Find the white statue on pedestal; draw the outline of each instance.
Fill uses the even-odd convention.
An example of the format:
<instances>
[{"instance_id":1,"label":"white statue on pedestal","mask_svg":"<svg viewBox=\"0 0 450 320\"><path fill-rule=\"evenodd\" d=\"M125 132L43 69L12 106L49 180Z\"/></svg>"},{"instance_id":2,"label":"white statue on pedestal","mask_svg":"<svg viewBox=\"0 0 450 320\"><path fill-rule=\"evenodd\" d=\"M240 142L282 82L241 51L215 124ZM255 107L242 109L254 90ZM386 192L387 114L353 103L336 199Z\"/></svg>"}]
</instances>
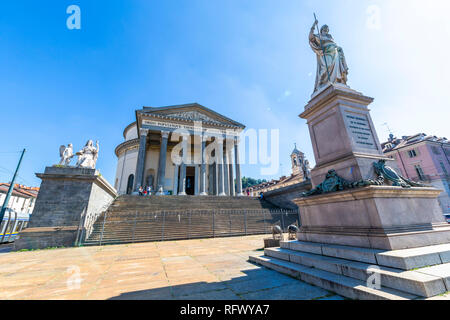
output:
<instances>
[{"instance_id":1,"label":"white statue on pedestal","mask_svg":"<svg viewBox=\"0 0 450 320\"><path fill-rule=\"evenodd\" d=\"M82 150L76 153L78 157L78 161L77 162L76 167L80 168L84 168L95 169L96 163L98 156L99 147L99 143L97 140L95 148L92 140L89 140L83 148Z\"/></svg>"},{"instance_id":2,"label":"white statue on pedestal","mask_svg":"<svg viewBox=\"0 0 450 320\"><path fill-rule=\"evenodd\" d=\"M73 146L70 142L67 147L65 145L61 145L59 149L60 153L61 161L60 159L59 165L69 166L72 158L74 157L73 150Z\"/></svg>"}]
</instances>

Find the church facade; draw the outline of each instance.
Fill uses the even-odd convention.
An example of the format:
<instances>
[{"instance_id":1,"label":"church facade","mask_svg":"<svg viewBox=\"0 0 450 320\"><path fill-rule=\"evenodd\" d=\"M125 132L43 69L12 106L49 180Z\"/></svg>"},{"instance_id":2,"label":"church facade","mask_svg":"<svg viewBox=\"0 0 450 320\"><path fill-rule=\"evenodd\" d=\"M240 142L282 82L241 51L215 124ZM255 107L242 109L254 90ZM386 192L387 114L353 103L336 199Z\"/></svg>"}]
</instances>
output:
<instances>
[{"instance_id":1,"label":"church facade","mask_svg":"<svg viewBox=\"0 0 450 320\"><path fill-rule=\"evenodd\" d=\"M115 151L118 161L115 181L114 185L119 194L129 194L134 193L141 187L151 187L152 194L163 195L204 195L237 196L242 195L242 190L239 155L239 137L245 126L197 103L164 107L145 107L135 112L136 121L127 126L123 133L125 141L116 147Z\"/></svg>"}]
</instances>

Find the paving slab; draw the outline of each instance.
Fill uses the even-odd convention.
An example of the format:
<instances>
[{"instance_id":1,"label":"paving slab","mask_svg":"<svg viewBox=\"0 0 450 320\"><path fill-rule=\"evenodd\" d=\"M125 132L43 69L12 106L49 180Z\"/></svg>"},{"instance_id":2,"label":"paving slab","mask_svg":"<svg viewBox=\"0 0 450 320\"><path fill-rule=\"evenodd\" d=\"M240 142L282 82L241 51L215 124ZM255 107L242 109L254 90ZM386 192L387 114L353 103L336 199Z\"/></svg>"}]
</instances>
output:
<instances>
[{"instance_id":1,"label":"paving slab","mask_svg":"<svg viewBox=\"0 0 450 320\"><path fill-rule=\"evenodd\" d=\"M241 295L242 298L246 300L317 300L330 294L330 292L326 290L307 284L303 282L299 282L292 284L278 287L265 290L261 290Z\"/></svg>"},{"instance_id":2,"label":"paving slab","mask_svg":"<svg viewBox=\"0 0 450 320\"><path fill-rule=\"evenodd\" d=\"M243 299L242 295L252 293L255 298L266 300L276 296L282 299L316 299L331 293L322 294L323 290L249 262L247 257L263 255L263 240L267 235L254 236L176 241L59 249L18 252L0 253L0 299L51 300L83 299L92 300L114 299L169 300L173 299L196 300L236 300Z\"/></svg>"}]
</instances>

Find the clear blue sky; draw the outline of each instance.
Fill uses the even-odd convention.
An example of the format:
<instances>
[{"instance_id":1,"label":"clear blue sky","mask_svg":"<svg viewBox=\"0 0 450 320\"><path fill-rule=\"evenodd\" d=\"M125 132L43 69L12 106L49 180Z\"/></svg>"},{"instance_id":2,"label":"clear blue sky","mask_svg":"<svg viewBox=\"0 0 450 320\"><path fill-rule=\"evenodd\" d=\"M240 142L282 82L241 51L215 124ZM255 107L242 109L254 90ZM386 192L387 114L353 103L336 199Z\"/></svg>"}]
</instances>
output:
<instances>
[{"instance_id":1,"label":"clear blue sky","mask_svg":"<svg viewBox=\"0 0 450 320\"><path fill-rule=\"evenodd\" d=\"M280 129L281 139L280 159L283 164L278 174L262 178L258 166L244 166L242 175L268 179L290 173L289 156L295 141L313 163L314 158L305 121L298 118L313 90L316 65L315 57L308 44L307 37L313 21L312 13L317 12L320 24L327 23L334 38L344 50L350 69L349 86L376 99L371 107L373 118L381 140L386 140L388 132L383 123L387 122L397 136L410 135L420 132L449 137L449 104L448 99L450 66L448 62L450 23L447 17L450 7L450 1L401 0L387 1L342 0L338 1L260 0L190 0L156 1L152 0L80 1L51 0L32 1L2 1L0 8L0 99L3 138L0 142L0 181L9 181L19 156L17 151L28 148L18 182L38 186L40 181L34 174L59 161L58 150L60 145L72 142L78 151L88 139L99 140L101 145L98 168L112 184L116 168L115 146L123 141L122 132L125 126L134 121L134 110L146 106L161 106L197 102L244 124L249 128ZM81 7L82 30L68 30L66 26L66 9L71 3Z\"/></svg>"}]
</instances>

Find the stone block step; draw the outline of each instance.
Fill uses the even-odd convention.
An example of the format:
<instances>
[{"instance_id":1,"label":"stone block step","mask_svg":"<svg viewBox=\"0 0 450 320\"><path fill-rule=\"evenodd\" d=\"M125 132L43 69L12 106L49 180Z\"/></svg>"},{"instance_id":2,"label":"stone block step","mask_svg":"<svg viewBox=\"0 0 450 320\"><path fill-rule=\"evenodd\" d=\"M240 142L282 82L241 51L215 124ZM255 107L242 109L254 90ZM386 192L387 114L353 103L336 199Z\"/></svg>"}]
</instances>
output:
<instances>
[{"instance_id":1,"label":"stone block step","mask_svg":"<svg viewBox=\"0 0 450 320\"><path fill-rule=\"evenodd\" d=\"M339 275L334 273L300 265L271 257L263 256L250 256L249 260L255 263L263 266L298 279L305 282L322 288L348 298L356 300L411 300L419 298L418 296L409 294L401 291L381 286L380 289L371 288L367 286L366 282L342 275Z\"/></svg>"},{"instance_id":2,"label":"stone block step","mask_svg":"<svg viewBox=\"0 0 450 320\"><path fill-rule=\"evenodd\" d=\"M415 248L389 251L356 247L318 243L299 241L284 241L279 244L283 248L298 251L306 252L361 262L385 266L405 270L409 270L446 263L450 262L450 244L446 244Z\"/></svg>"},{"instance_id":3,"label":"stone block step","mask_svg":"<svg viewBox=\"0 0 450 320\"><path fill-rule=\"evenodd\" d=\"M366 282L370 279L378 278L382 286L403 291L415 295L426 297L432 297L446 292L447 290L444 278L415 271L407 271L381 266L374 265L338 258L280 248L266 248L264 252L266 256L272 257L305 266L314 268L357 279Z\"/></svg>"}]
</instances>

